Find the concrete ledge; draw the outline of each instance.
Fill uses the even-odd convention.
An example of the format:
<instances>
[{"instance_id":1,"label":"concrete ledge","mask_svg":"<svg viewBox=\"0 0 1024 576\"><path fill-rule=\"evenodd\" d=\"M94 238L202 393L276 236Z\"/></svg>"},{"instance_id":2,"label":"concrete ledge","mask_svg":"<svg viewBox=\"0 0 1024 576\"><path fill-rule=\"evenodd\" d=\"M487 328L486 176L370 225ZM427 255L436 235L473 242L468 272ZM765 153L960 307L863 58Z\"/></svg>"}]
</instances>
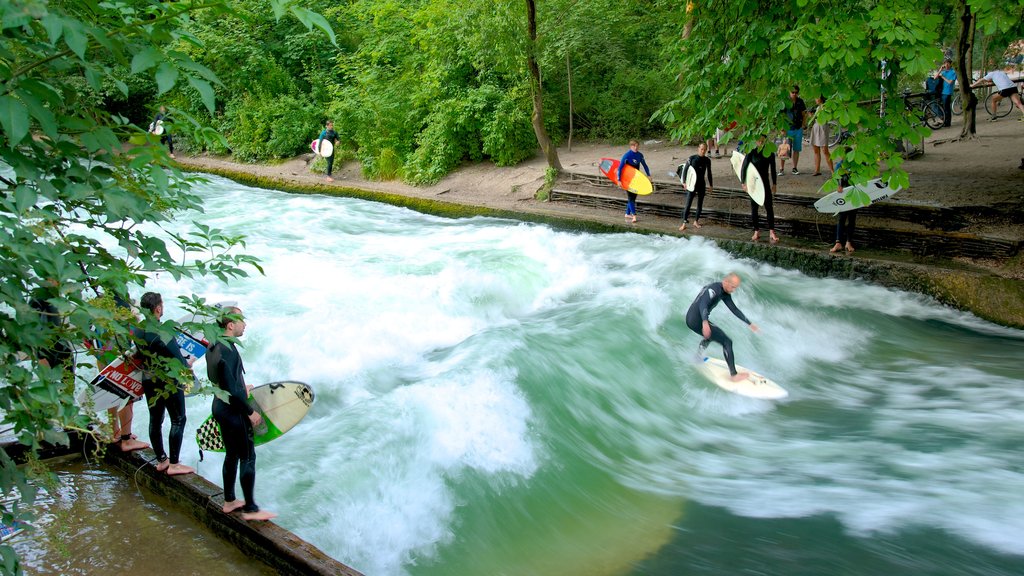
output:
<instances>
[{"instance_id":1,"label":"concrete ledge","mask_svg":"<svg viewBox=\"0 0 1024 576\"><path fill-rule=\"evenodd\" d=\"M105 461L132 478L141 486L176 503L178 507L212 530L219 536L230 542L248 556L262 561L282 575L341 576L362 576L360 572L337 561L309 543L271 521L259 522L245 522L236 514L224 514L221 510L223 503L223 492L220 487L195 474L170 476L157 472L154 466L146 463L155 456L148 450L125 453L115 450L106 450Z\"/></svg>"}]
</instances>

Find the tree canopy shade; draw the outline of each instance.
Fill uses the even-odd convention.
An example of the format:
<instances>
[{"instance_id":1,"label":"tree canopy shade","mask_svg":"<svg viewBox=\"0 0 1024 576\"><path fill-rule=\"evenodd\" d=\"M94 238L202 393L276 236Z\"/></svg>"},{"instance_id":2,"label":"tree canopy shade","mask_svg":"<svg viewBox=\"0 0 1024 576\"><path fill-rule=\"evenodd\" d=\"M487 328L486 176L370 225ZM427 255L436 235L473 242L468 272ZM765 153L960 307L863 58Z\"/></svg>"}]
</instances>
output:
<instances>
[{"instance_id":1,"label":"tree canopy shade","mask_svg":"<svg viewBox=\"0 0 1024 576\"><path fill-rule=\"evenodd\" d=\"M66 428L86 430L93 418L75 403L72 366L50 366L40 358L61 345L77 349L101 327L127 349L132 324L170 337L171 326L115 314L108 302L114 296L142 290L150 274L163 271L176 278L211 275L226 281L261 269L256 260L237 251L244 239L198 225L187 234L175 234L162 228L177 213L201 209L200 200L189 191L193 180L171 165L165 149L138 124L101 106L103 93L113 90L128 98L142 76L158 98L173 90L194 99L210 112L215 111L217 75L179 48L202 43L186 29L192 16L203 11L227 15L231 10L222 2L124 2L8 0L0 4L0 408L5 429L34 451L41 441L67 442ZM167 127L198 142L217 143L221 137L181 111L172 109ZM24 474L4 452L0 452L0 489L7 493L16 485L24 495L33 493ZM319 16L283 0L270 2L277 16L290 13L307 26L331 30ZM10 546L1 546L3 573L21 571ZM200 299L185 297L192 309L202 308ZM121 144L129 138L142 144L129 150ZM78 354L81 365L92 365L91 357Z\"/></svg>"},{"instance_id":2,"label":"tree canopy shade","mask_svg":"<svg viewBox=\"0 0 1024 576\"><path fill-rule=\"evenodd\" d=\"M956 18L952 2L899 0L884 2L860 0L772 2L740 1L724 3L694 0L677 15L678 30L688 29L689 35L679 37L670 48L672 69L677 73L677 94L653 116L671 127L673 136L685 140L710 134L717 128L736 120L740 127L735 134L748 148L759 135L777 136L787 123L782 111L788 104L787 95L793 84L800 84L801 95L809 105L821 94L828 100L818 113L821 121L834 120L852 131L851 152L839 152L855 170L855 179L866 179L877 173L879 162L888 169L883 175L896 185L907 186L907 177L902 168L901 143L918 141L928 133L914 110L905 109L901 97L902 91L921 92L926 75L934 71L943 58L940 32L949 18ZM1009 3L1016 6L1018 27L1022 2Z\"/></svg>"}]
</instances>

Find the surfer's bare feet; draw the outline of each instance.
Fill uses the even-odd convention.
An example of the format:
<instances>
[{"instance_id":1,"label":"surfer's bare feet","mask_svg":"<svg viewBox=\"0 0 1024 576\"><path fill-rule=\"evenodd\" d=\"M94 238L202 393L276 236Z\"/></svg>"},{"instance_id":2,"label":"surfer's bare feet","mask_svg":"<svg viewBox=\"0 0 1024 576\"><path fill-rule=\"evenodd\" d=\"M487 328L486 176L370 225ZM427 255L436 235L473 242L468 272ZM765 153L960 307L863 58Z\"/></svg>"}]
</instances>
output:
<instances>
[{"instance_id":1,"label":"surfer's bare feet","mask_svg":"<svg viewBox=\"0 0 1024 576\"><path fill-rule=\"evenodd\" d=\"M760 237L759 231L755 231L752 237L751 238L752 241L759 241Z\"/></svg>"},{"instance_id":2,"label":"surfer's bare feet","mask_svg":"<svg viewBox=\"0 0 1024 576\"><path fill-rule=\"evenodd\" d=\"M838 242L830 249L830 253L835 253L839 252L842 248L842 244Z\"/></svg>"},{"instance_id":3,"label":"surfer's bare feet","mask_svg":"<svg viewBox=\"0 0 1024 576\"><path fill-rule=\"evenodd\" d=\"M849 253L853 253L855 250L853 246L850 242L847 242L845 246L846 251Z\"/></svg>"},{"instance_id":4,"label":"surfer's bare feet","mask_svg":"<svg viewBox=\"0 0 1024 576\"><path fill-rule=\"evenodd\" d=\"M694 223L694 227L698 229L702 228L702 226L699 222L699 220L695 220Z\"/></svg>"},{"instance_id":5,"label":"surfer's bare feet","mask_svg":"<svg viewBox=\"0 0 1024 576\"><path fill-rule=\"evenodd\" d=\"M182 475L191 474L195 473L195 469L185 465L178 463L176 464L171 464L165 469L167 474L172 476L177 475Z\"/></svg>"},{"instance_id":6,"label":"surfer's bare feet","mask_svg":"<svg viewBox=\"0 0 1024 576\"><path fill-rule=\"evenodd\" d=\"M137 440L129 439L119 441L120 450L124 452L128 452L138 450L146 449L150 447L150 445L146 443Z\"/></svg>"},{"instance_id":7,"label":"surfer's bare feet","mask_svg":"<svg viewBox=\"0 0 1024 576\"><path fill-rule=\"evenodd\" d=\"M680 231L685 231L686 229L686 222L683 222L679 228L677 229Z\"/></svg>"},{"instance_id":8,"label":"surfer's bare feet","mask_svg":"<svg viewBox=\"0 0 1024 576\"><path fill-rule=\"evenodd\" d=\"M327 176L326 179L327 182L334 182L334 181L333 177L329 176Z\"/></svg>"},{"instance_id":9,"label":"surfer's bare feet","mask_svg":"<svg viewBox=\"0 0 1024 576\"><path fill-rule=\"evenodd\" d=\"M244 500L237 500L237 499L229 502L225 502L222 508L222 513L229 514L244 507L245 503Z\"/></svg>"},{"instance_id":10,"label":"surfer's bare feet","mask_svg":"<svg viewBox=\"0 0 1024 576\"><path fill-rule=\"evenodd\" d=\"M637 223L637 217L634 215L633 214L631 221L633 224Z\"/></svg>"},{"instance_id":11,"label":"surfer's bare feet","mask_svg":"<svg viewBox=\"0 0 1024 576\"><path fill-rule=\"evenodd\" d=\"M770 231L770 243L773 244L777 243L779 240L778 236L776 235L774 231Z\"/></svg>"},{"instance_id":12,"label":"surfer's bare feet","mask_svg":"<svg viewBox=\"0 0 1024 576\"><path fill-rule=\"evenodd\" d=\"M162 473L166 472L170 465L169 460L165 460L159 461L155 467L157 472Z\"/></svg>"},{"instance_id":13,"label":"surfer's bare feet","mask_svg":"<svg viewBox=\"0 0 1024 576\"><path fill-rule=\"evenodd\" d=\"M242 513L241 516L242 519L248 521L265 521L270 520L278 516L276 513L261 510L256 512Z\"/></svg>"},{"instance_id":14,"label":"surfer's bare feet","mask_svg":"<svg viewBox=\"0 0 1024 576\"><path fill-rule=\"evenodd\" d=\"M740 372L730 376L730 381L737 382L745 380L749 378L749 372Z\"/></svg>"}]
</instances>

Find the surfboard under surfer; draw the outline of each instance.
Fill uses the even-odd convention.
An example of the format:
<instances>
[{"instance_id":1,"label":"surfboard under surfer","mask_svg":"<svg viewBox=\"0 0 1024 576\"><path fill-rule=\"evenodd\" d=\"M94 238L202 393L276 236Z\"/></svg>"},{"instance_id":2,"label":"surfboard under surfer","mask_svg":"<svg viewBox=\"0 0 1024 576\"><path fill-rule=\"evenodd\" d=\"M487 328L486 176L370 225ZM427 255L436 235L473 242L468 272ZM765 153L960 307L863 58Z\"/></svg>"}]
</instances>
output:
<instances>
[{"instance_id":1,"label":"surfboard under surfer","mask_svg":"<svg viewBox=\"0 0 1024 576\"><path fill-rule=\"evenodd\" d=\"M731 295L740 286L741 280L737 273L730 273L719 282L714 282L703 287L689 308L686 315L686 324L694 332L704 337L699 346L699 355L703 358L703 352L712 340L722 345L724 358L728 366L731 381L740 381L749 377L749 373L745 372L740 373L736 371L732 342L722 329L709 321L709 316L711 312L720 302L724 302L735 316L750 326L752 331L756 332L760 329L748 319L738 308L733 301Z\"/></svg>"}]
</instances>

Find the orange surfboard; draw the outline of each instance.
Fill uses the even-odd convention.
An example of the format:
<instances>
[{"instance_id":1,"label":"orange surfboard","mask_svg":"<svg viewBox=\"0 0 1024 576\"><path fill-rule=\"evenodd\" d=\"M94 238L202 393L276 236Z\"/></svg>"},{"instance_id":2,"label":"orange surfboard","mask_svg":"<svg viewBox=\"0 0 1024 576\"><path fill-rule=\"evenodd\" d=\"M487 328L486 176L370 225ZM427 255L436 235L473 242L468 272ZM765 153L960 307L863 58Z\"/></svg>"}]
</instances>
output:
<instances>
[{"instance_id":1,"label":"orange surfboard","mask_svg":"<svg viewBox=\"0 0 1024 576\"><path fill-rule=\"evenodd\" d=\"M640 195L650 195L653 191L653 185L648 177L643 173L628 165L623 168L621 183L617 176L620 160L612 158L602 158L599 164L599 170L615 184L621 188Z\"/></svg>"}]
</instances>

